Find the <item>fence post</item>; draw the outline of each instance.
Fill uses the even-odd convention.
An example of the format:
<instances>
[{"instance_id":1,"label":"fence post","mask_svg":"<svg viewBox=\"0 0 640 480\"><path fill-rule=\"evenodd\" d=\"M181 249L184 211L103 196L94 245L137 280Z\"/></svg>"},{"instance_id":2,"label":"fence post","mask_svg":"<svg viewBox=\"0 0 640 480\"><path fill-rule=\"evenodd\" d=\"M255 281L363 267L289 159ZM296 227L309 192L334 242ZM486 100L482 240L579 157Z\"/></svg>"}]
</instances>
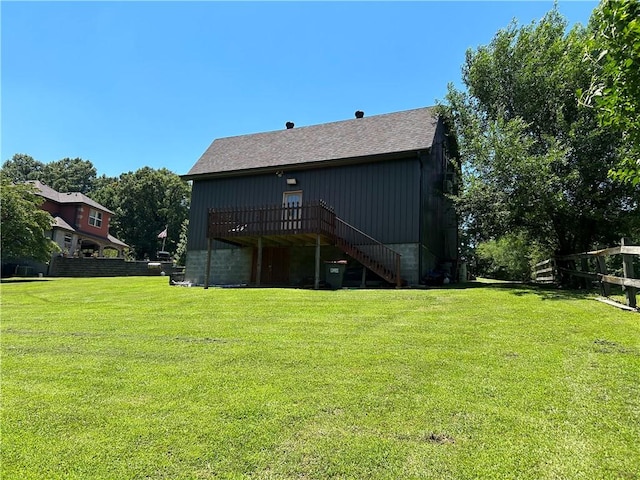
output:
<instances>
[{"instance_id":1,"label":"fence post","mask_svg":"<svg viewBox=\"0 0 640 480\"><path fill-rule=\"evenodd\" d=\"M562 258L556 258L556 270L558 274L558 283L562 286L571 286L571 282L572 276L566 271L572 269L567 259L560 257Z\"/></svg>"},{"instance_id":2,"label":"fence post","mask_svg":"<svg viewBox=\"0 0 640 480\"><path fill-rule=\"evenodd\" d=\"M596 258L597 264L597 270L599 274L604 275L608 274L605 257L599 254ZM601 280L600 282L601 288L601 294L606 297L609 297L611 292L611 285L608 283Z\"/></svg>"},{"instance_id":3,"label":"fence post","mask_svg":"<svg viewBox=\"0 0 640 480\"><path fill-rule=\"evenodd\" d=\"M623 274L624 278L634 278L633 256L628 254L622 254L623 264ZM636 287L624 286L623 288L626 297L627 305L632 308L636 308ZM628 238L621 238L621 246L624 246L630 243Z\"/></svg>"},{"instance_id":4,"label":"fence post","mask_svg":"<svg viewBox=\"0 0 640 480\"><path fill-rule=\"evenodd\" d=\"M589 260L587 256L582 256L584 257L580 257L580 269L582 272L589 273ZM586 290L591 290L592 286L591 284L591 280L587 278L582 278L582 282L581 282Z\"/></svg>"},{"instance_id":5,"label":"fence post","mask_svg":"<svg viewBox=\"0 0 640 480\"><path fill-rule=\"evenodd\" d=\"M578 262L575 256L570 256L565 264L568 271L566 273L568 281L568 286L573 289L580 289L584 284L584 279L574 274L574 272L578 272Z\"/></svg>"}]
</instances>

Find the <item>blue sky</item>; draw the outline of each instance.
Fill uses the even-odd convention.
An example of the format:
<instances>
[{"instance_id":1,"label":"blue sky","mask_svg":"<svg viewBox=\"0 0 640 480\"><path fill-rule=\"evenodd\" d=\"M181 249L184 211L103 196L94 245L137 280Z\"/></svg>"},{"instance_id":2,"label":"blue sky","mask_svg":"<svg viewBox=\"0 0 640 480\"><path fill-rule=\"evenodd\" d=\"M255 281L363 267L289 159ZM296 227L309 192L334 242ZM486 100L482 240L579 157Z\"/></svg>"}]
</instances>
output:
<instances>
[{"instance_id":1,"label":"blue sky","mask_svg":"<svg viewBox=\"0 0 640 480\"><path fill-rule=\"evenodd\" d=\"M288 120L302 126L352 118L356 109L372 115L428 106L445 97L447 83L461 84L461 71L466 49L489 43L497 30L508 26L514 18L524 25L541 18L554 4L546 1L510 2L202 2L1 2L1 162L8 160L16 153L25 153L45 163L67 157L91 160L100 174L114 176L146 166L168 169L184 175L215 138L282 129ZM597 2L559 1L559 10L570 23L586 24Z\"/></svg>"}]
</instances>

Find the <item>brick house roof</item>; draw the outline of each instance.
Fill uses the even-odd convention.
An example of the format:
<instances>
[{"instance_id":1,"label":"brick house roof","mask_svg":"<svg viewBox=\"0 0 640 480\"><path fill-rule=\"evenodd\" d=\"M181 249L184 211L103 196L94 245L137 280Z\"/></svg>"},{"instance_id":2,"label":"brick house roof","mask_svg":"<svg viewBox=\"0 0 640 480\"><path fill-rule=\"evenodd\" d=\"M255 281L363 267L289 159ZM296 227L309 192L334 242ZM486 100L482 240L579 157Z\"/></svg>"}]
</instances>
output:
<instances>
[{"instance_id":1,"label":"brick house roof","mask_svg":"<svg viewBox=\"0 0 640 480\"><path fill-rule=\"evenodd\" d=\"M288 166L306 166L322 162L345 160L384 155L427 149L431 147L434 139L438 120L434 107L426 107L417 109L329 123L262 133L216 139L184 177L189 179L203 175L221 175Z\"/></svg>"},{"instance_id":2,"label":"brick house roof","mask_svg":"<svg viewBox=\"0 0 640 480\"><path fill-rule=\"evenodd\" d=\"M34 185L39 191L41 196L60 204L84 204L108 213L113 214L114 212L83 194L78 192L73 192L65 193L59 192L44 184L37 180L27 182Z\"/></svg>"}]
</instances>

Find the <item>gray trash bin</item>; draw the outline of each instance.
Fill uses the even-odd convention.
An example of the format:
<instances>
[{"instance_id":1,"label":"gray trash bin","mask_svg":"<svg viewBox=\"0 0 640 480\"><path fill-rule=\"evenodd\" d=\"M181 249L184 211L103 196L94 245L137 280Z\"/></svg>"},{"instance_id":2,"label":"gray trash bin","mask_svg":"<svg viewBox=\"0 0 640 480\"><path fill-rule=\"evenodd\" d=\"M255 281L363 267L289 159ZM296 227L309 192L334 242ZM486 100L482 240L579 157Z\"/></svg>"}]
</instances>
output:
<instances>
[{"instance_id":1,"label":"gray trash bin","mask_svg":"<svg viewBox=\"0 0 640 480\"><path fill-rule=\"evenodd\" d=\"M342 288L344 275L346 268L347 264L347 260L339 260L337 261L325 261L325 281L328 287L334 289L338 289Z\"/></svg>"}]
</instances>

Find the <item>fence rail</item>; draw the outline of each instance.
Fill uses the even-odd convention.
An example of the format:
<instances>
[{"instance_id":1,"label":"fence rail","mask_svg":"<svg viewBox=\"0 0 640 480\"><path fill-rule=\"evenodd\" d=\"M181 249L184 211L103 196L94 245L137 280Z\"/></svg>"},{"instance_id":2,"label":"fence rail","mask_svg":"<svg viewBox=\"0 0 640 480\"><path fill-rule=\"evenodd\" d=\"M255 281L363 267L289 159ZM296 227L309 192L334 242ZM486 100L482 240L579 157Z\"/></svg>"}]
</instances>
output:
<instances>
[{"instance_id":1,"label":"fence rail","mask_svg":"<svg viewBox=\"0 0 640 480\"><path fill-rule=\"evenodd\" d=\"M609 297L611 293L611 285L617 285L623 287L627 306L637 309L637 291L640 287L640 280L635 275L633 261L634 257L640 256L640 246L629 245L627 239L623 238L620 246L555 257L541 262L535 265L535 278L537 283L569 283L589 287L592 282L598 282L603 296ZM611 275L607 272L606 256L622 255L623 277Z\"/></svg>"}]
</instances>

